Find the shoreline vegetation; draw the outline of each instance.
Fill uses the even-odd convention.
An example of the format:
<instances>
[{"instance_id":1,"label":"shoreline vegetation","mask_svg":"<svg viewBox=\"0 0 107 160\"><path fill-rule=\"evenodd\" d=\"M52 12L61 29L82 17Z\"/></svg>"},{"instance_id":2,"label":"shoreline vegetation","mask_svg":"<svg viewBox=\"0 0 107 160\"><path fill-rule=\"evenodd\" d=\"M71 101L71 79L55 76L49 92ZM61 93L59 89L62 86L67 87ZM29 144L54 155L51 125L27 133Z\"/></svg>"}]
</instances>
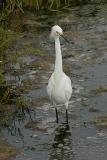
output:
<instances>
[{"instance_id":1,"label":"shoreline vegetation","mask_svg":"<svg viewBox=\"0 0 107 160\"><path fill-rule=\"evenodd\" d=\"M42 10L49 11L53 11L64 10L70 7L82 5L89 4L107 3L106 0L101 0L103 1L99 0L1 0L0 3L0 7L2 11L1 14L0 18L0 22L3 21L13 13L19 11L23 14L25 11L27 9L35 11L36 13Z\"/></svg>"}]
</instances>

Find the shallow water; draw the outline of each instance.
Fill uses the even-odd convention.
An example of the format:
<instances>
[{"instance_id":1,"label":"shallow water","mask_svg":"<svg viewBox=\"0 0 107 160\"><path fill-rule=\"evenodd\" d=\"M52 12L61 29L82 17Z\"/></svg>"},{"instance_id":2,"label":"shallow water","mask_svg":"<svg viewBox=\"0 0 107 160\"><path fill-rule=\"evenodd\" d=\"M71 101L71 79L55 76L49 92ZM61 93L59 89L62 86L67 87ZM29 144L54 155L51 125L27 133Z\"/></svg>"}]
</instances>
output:
<instances>
[{"instance_id":1,"label":"shallow water","mask_svg":"<svg viewBox=\"0 0 107 160\"><path fill-rule=\"evenodd\" d=\"M33 55L26 56L22 56L17 59L17 63L12 67L17 71L18 69L18 77L21 77L15 79L11 72L5 75L7 83L12 83L14 79L15 84L20 86L24 84L23 80L28 80L30 77L31 83L27 92L24 96L28 97L34 110L31 113L31 117L26 113L26 118L22 121L15 120L13 129L16 128L17 132L11 131L14 133L12 134L6 129L2 131L3 135L11 145L20 150L20 154L18 154L14 160L86 160L107 160L107 145L106 141L107 137L107 129L102 129L100 130L90 123L96 116L100 115L104 115L107 111L106 102L107 104L107 92L99 93L95 95L91 95L91 91L99 88L100 87L107 88L107 75L106 71L107 65L107 46L106 48L107 42L107 5L87 5L85 6L77 7L70 9L63 17L63 13L59 16L56 14L53 24L57 23L57 24L61 25L65 32L65 36L73 43L68 44L62 40L61 40L63 56L64 56L63 63L65 69L72 80L73 90L73 95L70 102L69 109L69 126L67 126L63 123L65 120L65 110L64 106L58 108L60 123L57 125L55 121L55 112L48 99L44 100L47 96L46 89L47 82L49 77L53 70L54 64L53 66L54 60L47 62L49 66L44 66L40 68L36 68L30 69L34 59L34 63L40 61L44 63L44 56L40 60ZM49 53L47 57L52 57L54 59L54 46L52 42L50 42L48 38L46 39L48 33L47 28L45 32L42 31L36 32L32 25L32 32L29 30L23 33L19 40L17 42L15 46L19 50L28 45L35 46L44 50L44 52ZM23 74L20 74L19 60L25 66ZM96 112L90 111L90 107L96 109ZM39 104L41 106L38 106L38 101L40 101ZM70 56L72 53L73 57ZM29 28L31 26L26 26ZM38 80L36 84L37 78ZM26 85L25 88L26 91Z\"/></svg>"}]
</instances>

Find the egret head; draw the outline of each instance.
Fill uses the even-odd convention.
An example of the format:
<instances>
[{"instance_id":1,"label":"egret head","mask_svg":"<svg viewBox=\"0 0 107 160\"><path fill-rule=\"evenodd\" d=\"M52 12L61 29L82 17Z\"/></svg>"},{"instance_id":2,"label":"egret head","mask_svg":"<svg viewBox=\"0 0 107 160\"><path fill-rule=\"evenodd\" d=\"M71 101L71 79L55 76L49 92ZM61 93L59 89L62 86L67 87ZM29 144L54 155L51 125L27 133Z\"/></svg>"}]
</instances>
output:
<instances>
[{"instance_id":1,"label":"egret head","mask_svg":"<svg viewBox=\"0 0 107 160\"><path fill-rule=\"evenodd\" d=\"M55 38L60 36L63 35L63 30L61 29L62 28L57 25L56 25L52 27L50 37L52 38L50 39L55 39Z\"/></svg>"}]
</instances>

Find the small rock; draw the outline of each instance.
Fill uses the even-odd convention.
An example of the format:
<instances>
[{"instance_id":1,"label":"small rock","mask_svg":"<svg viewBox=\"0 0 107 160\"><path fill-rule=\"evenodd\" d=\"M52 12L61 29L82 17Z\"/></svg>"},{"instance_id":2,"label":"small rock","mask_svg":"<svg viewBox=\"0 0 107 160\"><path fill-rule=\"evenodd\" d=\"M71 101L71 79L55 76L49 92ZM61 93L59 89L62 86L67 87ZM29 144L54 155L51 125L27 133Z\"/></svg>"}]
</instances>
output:
<instances>
[{"instance_id":1,"label":"small rock","mask_svg":"<svg viewBox=\"0 0 107 160\"><path fill-rule=\"evenodd\" d=\"M59 144L58 147L61 148L63 147L63 144Z\"/></svg>"},{"instance_id":2,"label":"small rock","mask_svg":"<svg viewBox=\"0 0 107 160\"><path fill-rule=\"evenodd\" d=\"M31 136L33 137L31 138L35 138L39 136L35 134Z\"/></svg>"}]
</instances>

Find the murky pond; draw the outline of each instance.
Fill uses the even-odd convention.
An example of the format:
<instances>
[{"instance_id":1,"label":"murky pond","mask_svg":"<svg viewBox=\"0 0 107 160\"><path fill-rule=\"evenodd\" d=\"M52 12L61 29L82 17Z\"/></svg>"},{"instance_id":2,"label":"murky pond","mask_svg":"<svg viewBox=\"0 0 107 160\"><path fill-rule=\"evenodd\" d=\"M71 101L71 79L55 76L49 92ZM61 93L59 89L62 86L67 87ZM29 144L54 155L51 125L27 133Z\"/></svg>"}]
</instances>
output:
<instances>
[{"instance_id":1,"label":"murky pond","mask_svg":"<svg viewBox=\"0 0 107 160\"><path fill-rule=\"evenodd\" d=\"M26 97L29 101L29 107L32 109L29 114L25 113L23 120L15 119L13 121L8 129L6 128L2 130L2 135L4 136L8 143L19 151L15 159L13 160L87 160L107 160L107 142L106 144L107 136L107 105L106 107L107 99L107 52L107 4L103 5L88 5L69 9L66 14L60 13L54 13L57 15L51 15L48 20L48 15L45 16L37 19L31 16L27 17L25 25L28 31L24 31L12 49L7 52L16 53L15 61L9 64L10 69L5 73L5 77L8 84L12 85L16 88L23 89L22 95ZM51 73L52 73L54 66L54 44L49 39L49 31L50 25L59 24L64 30L65 36L69 39L70 43L68 45L62 38L61 40L63 56L63 63L65 72L70 76L73 86L73 94L69 106L69 126L65 125L65 111L64 106L58 108L60 123L57 125L55 121L55 112L47 97L46 86ZM40 29L34 26L35 24L39 24ZM45 21L43 24L44 18L45 17ZM102 123L99 125L96 123ZM101 117L105 116L105 118Z\"/></svg>"}]
</instances>

